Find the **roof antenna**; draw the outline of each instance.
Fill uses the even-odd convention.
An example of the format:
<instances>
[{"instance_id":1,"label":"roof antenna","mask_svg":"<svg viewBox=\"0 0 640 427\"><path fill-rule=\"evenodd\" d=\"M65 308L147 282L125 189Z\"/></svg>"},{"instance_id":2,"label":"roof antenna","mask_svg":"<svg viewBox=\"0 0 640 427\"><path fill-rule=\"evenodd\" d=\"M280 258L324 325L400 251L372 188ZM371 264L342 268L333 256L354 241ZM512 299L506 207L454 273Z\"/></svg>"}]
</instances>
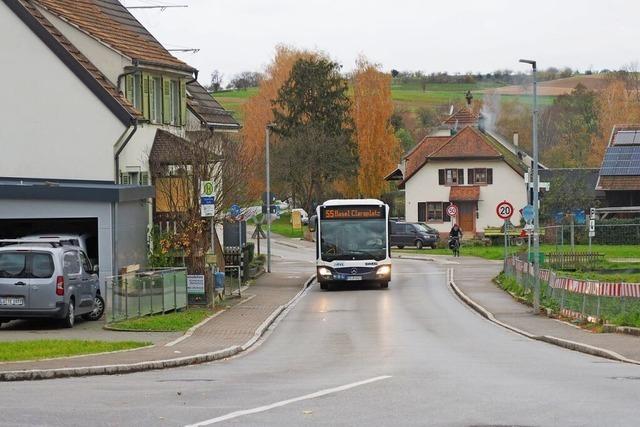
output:
<instances>
[{"instance_id":1,"label":"roof antenna","mask_svg":"<svg viewBox=\"0 0 640 427\"><path fill-rule=\"evenodd\" d=\"M126 6L127 9L158 9L162 12L169 8L186 8L189 6L187 5L147 5L145 6Z\"/></svg>"}]
</instances>

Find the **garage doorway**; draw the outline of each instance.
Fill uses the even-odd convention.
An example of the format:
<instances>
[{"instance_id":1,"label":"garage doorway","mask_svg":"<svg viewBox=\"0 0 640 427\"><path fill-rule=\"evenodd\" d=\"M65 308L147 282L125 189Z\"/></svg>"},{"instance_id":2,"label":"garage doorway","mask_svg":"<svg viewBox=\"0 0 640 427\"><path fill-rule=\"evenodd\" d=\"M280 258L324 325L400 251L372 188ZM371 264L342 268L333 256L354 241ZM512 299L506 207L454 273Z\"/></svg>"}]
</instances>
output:
<instances>
[{"instance_id":1,"label":"garage doorway","mask_svg":"<svg viewBox=\"0 0 640 427\"><path fill-rule=\"evenodd\" d=\"M28 219L0 219L0 239L13 239L31 235L53 235L66 234L86 236L87 254L93 264L98 264L99 257L98 232L98 218L44 218L34 219L30 218Z\"/></svg>"}]
</instances>

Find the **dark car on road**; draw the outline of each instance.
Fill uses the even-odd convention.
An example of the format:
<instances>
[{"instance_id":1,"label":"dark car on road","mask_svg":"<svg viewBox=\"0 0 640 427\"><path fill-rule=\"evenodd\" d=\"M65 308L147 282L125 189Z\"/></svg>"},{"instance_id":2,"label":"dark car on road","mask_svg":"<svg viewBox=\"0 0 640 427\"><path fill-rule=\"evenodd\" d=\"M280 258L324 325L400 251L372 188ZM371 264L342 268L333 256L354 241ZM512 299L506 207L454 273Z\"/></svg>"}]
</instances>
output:
<instances>
[{"instance_id":1,"label":"dark car on road","mask_svg":"<svg viewBox=\"0 0 640 427\"><path fill-rule=\"evenodd\" d=\"M421 249L426 246L433 248L435 248L439 239L439 235L438 231L423 223L415 222L402 222L392 221L390 224L390 242L391 246L396 246L401 249L407 246L414 246L419 249Z\"/></svg>"}]
</instances>

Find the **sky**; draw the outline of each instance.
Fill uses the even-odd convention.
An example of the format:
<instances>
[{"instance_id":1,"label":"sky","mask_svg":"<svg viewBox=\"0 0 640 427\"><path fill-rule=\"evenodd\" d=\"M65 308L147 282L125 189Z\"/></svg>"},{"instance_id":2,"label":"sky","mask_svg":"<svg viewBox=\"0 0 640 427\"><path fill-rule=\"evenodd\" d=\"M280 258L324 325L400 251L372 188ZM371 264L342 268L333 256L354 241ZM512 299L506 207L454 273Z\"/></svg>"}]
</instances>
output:
<instances>
[{"instance_id":1,"label":"sky","mask_svg":"<svg viewBox=\"0 0 640 427\"><path fill-rule=\"evenodd\" d=\"M208 83L211 72L216 69L222 72L227 82L234 74L244 71L262 71L271 60L278 44L325 51L347 71L353 68L358 55L365 55L370 61L380 64L384 70L419 70L427 72L447 71L451 73L488 72L500 69L527 71L529 66L517 63L520 58L537 59L539 68L568 66L580 70L617 69L640 60L638 17L640 13L640 0L538 0L534 1L510 0L458 0L454 1L406 0L121 0L125 6L160 5L189 5L185 8L131 10L166 48L199 48L199 53L173 53L178 57L200 70L199 81Z\"/></svg>"}]
</instances>

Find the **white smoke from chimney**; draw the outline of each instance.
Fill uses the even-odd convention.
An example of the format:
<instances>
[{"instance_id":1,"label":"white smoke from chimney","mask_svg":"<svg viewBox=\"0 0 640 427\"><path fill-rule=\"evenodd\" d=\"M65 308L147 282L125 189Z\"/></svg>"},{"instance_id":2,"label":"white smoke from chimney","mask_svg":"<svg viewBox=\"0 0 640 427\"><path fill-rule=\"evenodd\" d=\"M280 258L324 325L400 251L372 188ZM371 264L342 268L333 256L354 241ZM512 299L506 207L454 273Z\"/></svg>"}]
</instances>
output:
<instances>
[{"instance_id":1,"label":"white smoke from chimney","mask_svg":"<svg viewBox=\"0 0 640 427\"><path fill-rule=\"evenodd\" d=\"M513 145L517 147L519 146L519 134L518 132L514 132L513 135Z\"/></svg>"},{"instance_id":2,"label":"white smoke from chimney","mask_svg":"<svg viewBox=\"0 0 640 427\"><path fill-rule=\"evenodd\" d=\"M482 115L484 123L484 127L487 131L494 132L496 131L496 123L500 114L501 106L501 96L493 90L491 90L484 93L482 107L480 113Z\"/></svg>"}]
</instances>

